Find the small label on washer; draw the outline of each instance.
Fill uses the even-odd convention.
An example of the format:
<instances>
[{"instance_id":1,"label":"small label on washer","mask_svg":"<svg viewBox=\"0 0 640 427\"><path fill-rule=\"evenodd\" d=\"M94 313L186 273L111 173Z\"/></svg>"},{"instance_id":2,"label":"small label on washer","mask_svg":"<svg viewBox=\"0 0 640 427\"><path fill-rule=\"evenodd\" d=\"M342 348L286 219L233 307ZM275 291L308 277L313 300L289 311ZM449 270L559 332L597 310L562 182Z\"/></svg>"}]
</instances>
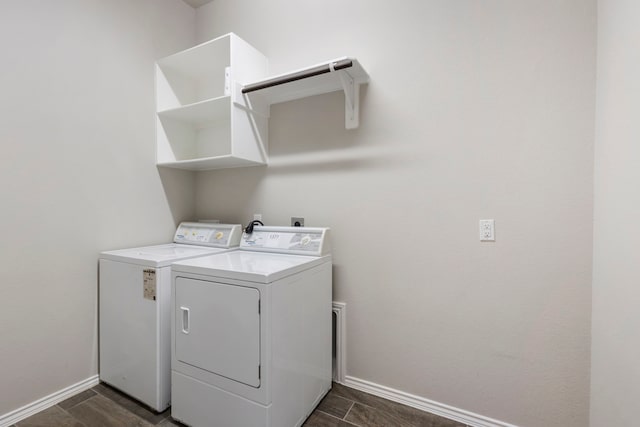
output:
<instances>
[{"instance_id":1,"label":"small label on washer","mask_svg":"<svg viewBox=\"0 0 640 427\"><path fill-rule=\"evenodd\" d=\"M143 298L155 301L156 299L156 271L153 269L144 269L143 272Z\"/></svg>"}]
</instances>

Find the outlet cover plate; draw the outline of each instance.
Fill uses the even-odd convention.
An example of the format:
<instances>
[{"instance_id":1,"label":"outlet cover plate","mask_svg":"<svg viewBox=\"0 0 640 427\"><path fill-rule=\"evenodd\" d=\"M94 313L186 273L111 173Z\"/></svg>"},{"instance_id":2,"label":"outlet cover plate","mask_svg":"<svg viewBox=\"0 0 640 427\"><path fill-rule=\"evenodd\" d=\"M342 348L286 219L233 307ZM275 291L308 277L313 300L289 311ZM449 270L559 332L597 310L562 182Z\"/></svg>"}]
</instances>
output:
<instances>
[{"instance_id":1,"label":"outlet cover plate","mask_svg":"<svg viewBox=\"0 0 640 427\"><path fill-rule=\"evenodd\" d=\"M479 227L480 241L495 241L495 221L492 219L486 219L484 220L479 220Z\"/></svg>"}]
</instances>

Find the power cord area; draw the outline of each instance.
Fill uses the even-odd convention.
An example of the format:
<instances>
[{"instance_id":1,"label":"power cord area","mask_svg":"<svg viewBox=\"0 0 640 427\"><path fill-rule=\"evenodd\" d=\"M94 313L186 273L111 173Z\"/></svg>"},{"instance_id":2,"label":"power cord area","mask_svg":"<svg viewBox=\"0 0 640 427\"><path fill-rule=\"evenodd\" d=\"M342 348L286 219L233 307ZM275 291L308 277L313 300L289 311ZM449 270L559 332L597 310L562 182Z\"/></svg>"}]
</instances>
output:
<instances>
[{"instance_id":1,"label":"power cord area","mask_svg":"<svg viewBox=\"0 0 640 427\"><path fill-rule=\"evenodd\" d=\"M259 220L253 220L245 227L244 232L247 234L252 234L254 226L257 225L264 226L264 224Z\"/></svg>"}]
</instances>

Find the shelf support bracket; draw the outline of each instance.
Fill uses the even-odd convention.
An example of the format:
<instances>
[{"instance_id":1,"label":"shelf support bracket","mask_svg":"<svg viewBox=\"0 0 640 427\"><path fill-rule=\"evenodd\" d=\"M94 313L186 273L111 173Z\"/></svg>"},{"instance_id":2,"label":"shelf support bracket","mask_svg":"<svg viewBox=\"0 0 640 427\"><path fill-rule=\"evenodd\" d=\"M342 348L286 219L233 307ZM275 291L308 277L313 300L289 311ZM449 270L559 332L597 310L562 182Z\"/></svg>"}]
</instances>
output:
<instances>
[{"instance_id":1,"label":"shelf support bracket","mask_svg":"<svg viewBox=\"0 0 640 427\"><path fill-rule=\"evenodd\" d=\"M359 100L360 84L355 82L353 78L345 71L337 71L345 96L345 125L346 129L354 129L359 127Z\"/></svg>"}]
</instances>

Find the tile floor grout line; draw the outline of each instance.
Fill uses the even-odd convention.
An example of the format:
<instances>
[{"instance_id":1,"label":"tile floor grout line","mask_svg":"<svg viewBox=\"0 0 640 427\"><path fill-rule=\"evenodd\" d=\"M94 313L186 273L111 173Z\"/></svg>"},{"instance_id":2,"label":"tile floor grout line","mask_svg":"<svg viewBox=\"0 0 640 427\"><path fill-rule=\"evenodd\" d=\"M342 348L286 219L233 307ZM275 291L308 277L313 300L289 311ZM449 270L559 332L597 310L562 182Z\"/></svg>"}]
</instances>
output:
<instances>
[{"instance_id":1,"label":"tile floor grout line","mask_svg":"<svg viewBox=\"0 0 640 427\"><path fill-rule=\"evenodd\" d=\"M355 404L357 402L353 401L352 402L352 403L342 419L346 421L346 418L351 410Z\"/></svg>"},{"instance_id":2,"label":"tile floor grout line","mask_svg":"<svg viewBox=\"0 0 640 427\"><path fill-rule=\"evenodd\" d=\"M347 416L356 403L364 407L387 415L401 423L407 423L407 421L402 419L403 418L398 416L392 412L380 407L368 405L364 403L354 400L353 403L345 415L343 419L344 421L349 422L346 419ZM413 425L410 421L408 425Z\"/></svg>"},{"instance_id":3,"label":"tile floor grout line","mask_svg":"<svg viewBox=\"0 0 640 427\"><path fill-rule=\"evenodd\" d=\"M335 419L343 421L343 419L338 417L334 415L316 408L314 411L315 412L320 412L331 417L331 418L335 418Z\"/></svg>"},{"instance_id":4,"label":"tile floor grout line","mask_svg":"<svg viewBox=\"0 0 640 427\"><path fill-rule=\"evenodd\" d=\"M407 422L401 418L403 417L397 415L391 411L386 408L381 407L376 405L376 403L371 404L365 403L361 401L345 397L338 394L338 396L348 400L352 400L353 402L363 406L367 408L371 409L388 414L392 417L397 419L402 422ZM373 395L372 396L382 400L387 401L393 404L423 412L439 417L438 415L425 411L420 410L411 406L402 404L388 399ZM461 427L472 427L465 425Z\"/></svg>"},{"instance_id":5,"label":"tile floor grout line","mask_svg":"<svg viewBox=\"0 0 640 427\"><path fill-rule=\"evenodd\" d=\"M109 400L123 409L128 412L132 414L143 421L151 425L156 426L160 424L165 420L171 418L171 414L170 413L166 416L160 419L154 425L152 422L130 410L119 402L115 400L106 394L92 388L91 390ZM130 397L120 393L115 389L110 390L117 395L116 396L122 397L124 399L130 399ZM128 400L132 403L144 409L150 410L144 406L139 402L135 400ZM105 386L105 389L108 391L110 386ZM162 414L153 412L156 415Z\"/></svg>"},{"instance_id":6,"label":"tile floor grout line","mask_svg":"<svg viewBox=\"0 0 640 427\"><path fill-rule=\"evenodd\" d=\"M352 400L352 402L356 403L363 406L367 408L373 409L384 412L389 412L384 409L380 407L376 406L372 406L372 405L355 400ZM342 396L339 396L345 398L346 400L350 400L352 399L348 399Z\"/></svg>"},{"instance_id":7,"label":"tile floor grout line","mask_svg":"<svg viewBox=\"0 0 640 427\"><path fill-rule=\"evenodd\" d=\"M130 414L139 420L142 421L143 425L146 424L153 426L157 426L159 424L154 424L135 413L130 410L116 401L107 396L107 395L97 392L97 390L93 390L99 395L108 400L117 406L121 409ZM82 403L86 402L96 397L97 396L92 396L91 398L87 399L85 399ZM159 421L159 423L165 420L163 419Z\"/></svg>"},{"instance_id":8,"label":"tile floor grout line","mask_svg":"<svg viewBox=\"0 0 640 427\"><path fill-rule=\"evenodd\" d=\"M330 417L344 422L351 426L358 427L363 427L358 425L346 420L347 419L337 417L337 416L331 414L316 408L313 412L320 412ZM352 403L350 407L351 410L351 408L355 403L353 400ZM348 413L349 412L348 410L346 415L345 413L345 418Z\"/></svg>"},{"instance_id":9,"label":"tile floor grout line","mask_svg":"<svg viewBox=\"0 0 640 427\"><path fill-rule=\"evenodd\" d=\"M384 411L383 409L377 406L373 406L370 404L368 404L350 397L346 397L339 394L335 394L339 397L342 397L343 399L353 401L351 402L357 403L368 408L379 410L383 410ZM376 397L383 400L389 400L378 396L371 395L374 397ZM398 402L391 401L390 402L396 403Z\"/></svg>"},{"instance_id":10,"label":"tile floor grout line","mask_svg":"<svg viewBox=\"0 0 640 427\"><path fill-rule=\"evenodd\" d=\"M81 425L81 427L87 427L86 424L77 419L74 415L69 412L68 409L70 409L74 408L80 404L85 402L93 398L97 395L97 393L68 408L67 409L63 408L58 404L56 406L63 411L68 415L77 423Z\"/></svg>"},{"instance_id":11,"label":"tile floor grout line","mask_svg":"<svg viewBox=\"0 0 640 427\"><path fill-rule=\"evenodd\" d=\"M96 396L97 392L91 389L89 389L86 391L90 390L94 392L94 395L88 397L82 400L67 408L66 409L59 405L63 402L65 401L60 402L57 404L55 405L57 406L61 409L66 412L68 412L68 409L71 409L88 400Z\"/></svg>"}]
</instances>

